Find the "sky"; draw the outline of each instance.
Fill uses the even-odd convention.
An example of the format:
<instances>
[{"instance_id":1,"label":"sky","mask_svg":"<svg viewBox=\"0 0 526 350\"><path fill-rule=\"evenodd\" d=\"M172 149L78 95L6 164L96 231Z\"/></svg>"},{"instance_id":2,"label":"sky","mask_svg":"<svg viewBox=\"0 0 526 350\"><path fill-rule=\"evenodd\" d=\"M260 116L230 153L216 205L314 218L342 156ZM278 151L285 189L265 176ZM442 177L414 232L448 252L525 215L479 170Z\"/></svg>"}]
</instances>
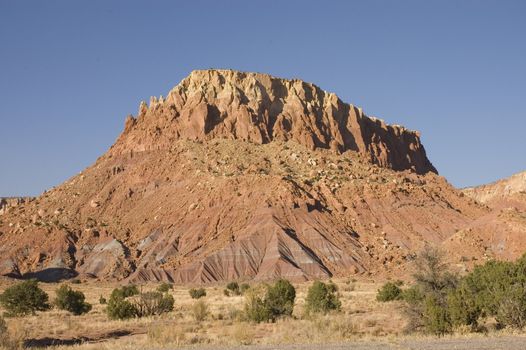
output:
<instances>
[{"instance_id":1,"label":"sky","mask_svg":"<svg viewBox=\"0 0 526 350\"><path fill-rule=\"evenodd\" d=\"M344 101L362 107L366 114L420 131L428 156L440 173L458 188L487 183L526 169L526 1L376 1L126 1L12 1L0 0L0 196L37 195L76 174L91 164L110 147L123 129L126 115L137 113L140 101L165 94L194 69L223 68L268 73L278 77L303 79L335 93Z\"/></svg>"}]
</instances>

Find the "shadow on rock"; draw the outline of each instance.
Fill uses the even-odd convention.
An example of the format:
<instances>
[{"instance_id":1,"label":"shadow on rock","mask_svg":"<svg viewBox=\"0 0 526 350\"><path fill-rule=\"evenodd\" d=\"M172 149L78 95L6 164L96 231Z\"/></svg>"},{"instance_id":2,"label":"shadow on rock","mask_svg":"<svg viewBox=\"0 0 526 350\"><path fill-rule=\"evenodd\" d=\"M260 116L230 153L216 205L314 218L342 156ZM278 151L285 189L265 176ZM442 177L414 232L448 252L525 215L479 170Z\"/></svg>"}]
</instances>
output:
<instances>
[{"instance_id":1,"label":"shadow on rock","mask_svg":"<svg viewBox=\"0 0 526 350\"><path fill-rule=\"evenodd\" d=\"M58 282L64 280L70 279L78 276L78 274L75 270L64 268L48 268L39 271L26 273L21 277L24 279L36 279L41 282Z\"/></svg>"}]
</instances>

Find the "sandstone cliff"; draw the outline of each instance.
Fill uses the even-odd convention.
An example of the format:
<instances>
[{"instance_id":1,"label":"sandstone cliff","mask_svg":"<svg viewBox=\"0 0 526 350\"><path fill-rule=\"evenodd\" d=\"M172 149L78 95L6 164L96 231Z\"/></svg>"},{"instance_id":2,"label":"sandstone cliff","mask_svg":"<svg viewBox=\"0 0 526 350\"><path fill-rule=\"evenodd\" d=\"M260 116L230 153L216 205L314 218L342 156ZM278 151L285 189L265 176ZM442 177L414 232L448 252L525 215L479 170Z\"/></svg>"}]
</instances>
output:
<instances>
[{"instance_id":1,"label":"sandstone cliff","mask_svg":"<svg viewBox=\"0 0 526 350\"><path fill-rule=\"evenodd\" d=\"M361 109L341 101L335 94L326 92L314 85L298 80L278 79L266 74L246 73L229 70L204 70L193 72L163 98L152 98L149 105L141 104L138 118L128 117L124 132L111 150L111 154L120 154L124 152L167 149L179 138L204 141L219 138L240 140L261 144L277 141L294 141L310 149L325 148L341 153L349 150L363 153L375 164L397 170L411 169L420 174L437 171L427 158L418 133L399 126L388 125L380 119L366 117Z\"/></svg>"}]
</instances>

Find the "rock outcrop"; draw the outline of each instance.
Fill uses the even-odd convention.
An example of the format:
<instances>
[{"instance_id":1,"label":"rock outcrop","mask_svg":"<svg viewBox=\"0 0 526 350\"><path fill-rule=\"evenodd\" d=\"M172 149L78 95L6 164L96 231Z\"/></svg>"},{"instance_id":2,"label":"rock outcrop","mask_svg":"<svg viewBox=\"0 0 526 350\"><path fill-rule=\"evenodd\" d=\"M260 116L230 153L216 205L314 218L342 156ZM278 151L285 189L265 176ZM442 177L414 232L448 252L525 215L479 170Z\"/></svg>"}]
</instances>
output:
<instances>
[{"instance_id":1,"label":"rock outcrop","mask_svg":"<svg viewBox=\"0 0 526 350\"><path fill-rule=\"evenodd\" d=\"M397 170L411 169L420 174L437 171L427 158L417 132L408 130L402 126L388 125L382 120L367 117L360 108L342 102L335 94L326 92L315 85L298 80L279 79L266 74L248 73L229 70L202 70L193 72L163 98L152 98L149 105L141 103L138 118L128 117L124 132L111 150L111 154L152 150L169 149L174 141L182 138L203 141L220 138L241 140L261 144L277 141L293 141L312 149L322 148L341 153L349 150L363 153L375 164Z\"/></svg>"},{"instance_id":2,"label":"rock outcrop","mask_svg":"<svg viewBox=\"0 0 526 350\"><path fill-rule=\"evenodd\" d=\"M512 176L489 184L462 189L464 194L492 207L496 207L517 206L526 209L526 171L512 175Z\"/></svg>"},{"instance_id":3,"label":"rock outcrop","mask_svg":"<svg viewBox=\"0 0 526 350\"><path fill-rule=\"evenodd\" d=\"M463 194L438 175L426 156L417 133L365 116L361 110L310 84L296 80L282 80L262 74L209 70L194 72L171 91L166 98L153 99L148 106L142 102L138 117L127 117L123 132L109 151L84 171L35 199L13 207L0 217L0 274L11 276L79 276L85 278L139 281L162 280L197 284L233 280L265 280L282 277L298 280L354 275L404 274L415 255L425 244L444 245L459 260L469 253L470 261L501 257L513 259L526 244L521 242L512 249L502 249L501 241L520 235L526 218L521 211L499 215L490 208ZM488 236L496 220L502 224L497 236ZM483 245L477 237L488 237Z\"/></svg>"},{"instance_id":4,"label":"rock outcrop","mask_svg":"<svg viewBox=\"0 0 526 350\"><path fill-rule=\"evenodd\" d=\"M0 197L0 215L4 214L5 212L9 210L9 208L13 208L28 201L32 199L31 197Z\"/></svg>"}]
</instances>

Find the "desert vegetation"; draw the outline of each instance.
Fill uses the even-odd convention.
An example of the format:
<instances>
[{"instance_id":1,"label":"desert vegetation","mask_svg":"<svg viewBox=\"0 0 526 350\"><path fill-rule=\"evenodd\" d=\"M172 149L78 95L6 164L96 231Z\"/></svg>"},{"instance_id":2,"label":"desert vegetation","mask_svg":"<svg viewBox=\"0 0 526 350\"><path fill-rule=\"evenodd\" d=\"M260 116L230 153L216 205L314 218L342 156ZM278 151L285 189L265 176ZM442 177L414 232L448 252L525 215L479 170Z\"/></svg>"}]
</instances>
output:
<instances>
[{"instance_id":1,"label":"desert vegetation","mask_svg":"<svg viewBox=\"0 0 526 350\"><path fill-rule=\"evenodd\" d=\"M0 304L6 309L6 316L22 316L30 314L34 314L38 311L43 311L47 310L51 307L48 302L49 298L47 293L46 293L38 286L38 282L35 280L28 280L7 288L0 296Z\"/></svg>"},{"instance_id":2,"label":"desert vegetation","mask_svg":"<svg viewBox=\"0 0 526 350\"><path fill-rule=\"evenodd\" d=\"M291 316L294 308L294 303L296 296L296 289L290 282L284 279L280 279L272 285L265 285L265 293L262 297L262 288L252 290L247 296L247 300L245 304L244 315L247 320L256 322L275 321L279 318L284 317Z\"/></svg>"},{"instance_id":3,"label":"desert vegetation","mask_svg":"<svg viewBox=\"0 0 526 350\"><path fill-rule=\"evenodd\" d=\"M198 299L206 296L206 290L203 288L191 288L189 291L189 293L193 300L194 299Z\"/></svg>"},{"instance_id":4,"label":"desert vegetation","mask_svg":"<svg viewBox=\"0 0 526 350\"><path fill-rule=\"evenodd\" d=\"M260 283L245 287L239 284L239 295L225 295L226 284L202 288L207 295L194 300L188 291L192 289L177 285L165 293L159 291L159 283L140 286L117 286L106 283L83 282L79 284L68 284L40 283L36 284L48 298L48 308L5 318L5 339L17 339L17 344L37 344L51 338L57 344L82 339L87 342L103 340L118 349L130 339L137 339L145 346L174 346L205 343L228 345L271 343L290 343L300 338L308 342L351 339L362 334L377 335L390 333L388 322L383 321L383 311L371 313L370 301L374 301L374 291L370 283L356 284L350 291L335 285L348 286L343 280L334 283L308 282L293 284L286 280L279 280L272 283ZM328 293L319 294L325 301L320 303L316 294L311 291L308 301L323 305L340 305L340 308L329 308L306 315L308 289L317 290L320 284L327 286ZM10 290L24 282L5 280L0 283L0 290ZM59 305L83 305L78 312L70 311L71 307L59 307ZM389 305L376 304L382 308L397 309ZM353 297L355 293L363 294L360 298ZM57 295L50 303L49 295ZM334 296L341 304L326 301L333 301ZM112 340L114 334L120 334L118 339ZM60 348L69 348L65 344Z\"/></svg>"},{"instance_id":5,"label":"desert vegetation","mask_svg":"<svg viewBox=\"0 0 526 350\"><path fill-rule=\"evenodd\" d=\"M341 303L337 294L337 286L331 282L327 284L319 281L315 281L308 291L305 304L305 311L308 313L327 313L331 311L339 311L341 307Z\"/></svg>"},{"instance_id":6,"label":"desert vegetation","mask_svg":"<svg viewBox=\"0 0 526 350\"><path fill-rule=\"evenodd\" d=\"M8 280L2 282L0 299L3 312L0 322L0 343L6 349L15 349L28 344L36 344L50 338L57 343L82 339L88 343L104 341L111 348L126 349L127 342L144 346L176 346L196 344L236 345L266 344L334 342L386 336L405 336L409 334L424 334L437 335L494 332L507 332L525 327L526 303L523 296L526 280L526 256L514 262L501 262L489 261L463 276L453 273L439 251L430 249L419 254L412 282L390 281L384 284L346 279L306 282L294 284L285 279L243 287L238 282L197 288L159 284L117 286L109 284L95 284L90 282L57 284L41 283L31 280L16 283ZM85 343L82 348L97 348ZM120 334L116 340L114 334Z\"/></svg>"},{"instance_id":7,"label":"desert vegetation","mask_svg":"<svg viewBox=\"0 0 526 350\"><path fill-rule=\"evenodd\" d=\"M65 310L70 312L75 315L80 315L86 313L90 311L92 307L89 303L85 302L85 296L82 292L74 290L66 284L64 284L58 288L56 292L56 298L54 303L58 309Z\"/></svg>"},{"instance_id":8,"label":"desert vegetation","mask_svg":"<svg viewBox=\"0 0 526 350\"><path fill-rule=\"evenodd\" d=\"M158 315L169 312L173 310L174 302L173 296L167 293L163 293L157 290L153 291L139 292L136 286L125 286L113 290L109 299L106 311L110 319L127 319L137 317L144 317Z\"/></svg>"},{"instance_id":9,"label":"desert vegetation","mask_svg":"<svg viewBox=\"0 0 526 350\"><path fill-rule=\"evenodd\" d=\"M526 254L515 262L499 261L489 261L482 265L475 267L473 271L461 277L451 272L445 261L443 253L435 249L427 249L422 252L417 262L417 271L414 276L415 284L405 289L400 288L401 283L386 282L377 292L377 300L383 302L401 300L409 322L408 327L410 331L422 331L438 335L442 335L455 332L458 328L473 332L486 331L485 324L491 322L496 329L508 328L517 329L523 329L526 325Z\"/></svg>"}]
</instances>

